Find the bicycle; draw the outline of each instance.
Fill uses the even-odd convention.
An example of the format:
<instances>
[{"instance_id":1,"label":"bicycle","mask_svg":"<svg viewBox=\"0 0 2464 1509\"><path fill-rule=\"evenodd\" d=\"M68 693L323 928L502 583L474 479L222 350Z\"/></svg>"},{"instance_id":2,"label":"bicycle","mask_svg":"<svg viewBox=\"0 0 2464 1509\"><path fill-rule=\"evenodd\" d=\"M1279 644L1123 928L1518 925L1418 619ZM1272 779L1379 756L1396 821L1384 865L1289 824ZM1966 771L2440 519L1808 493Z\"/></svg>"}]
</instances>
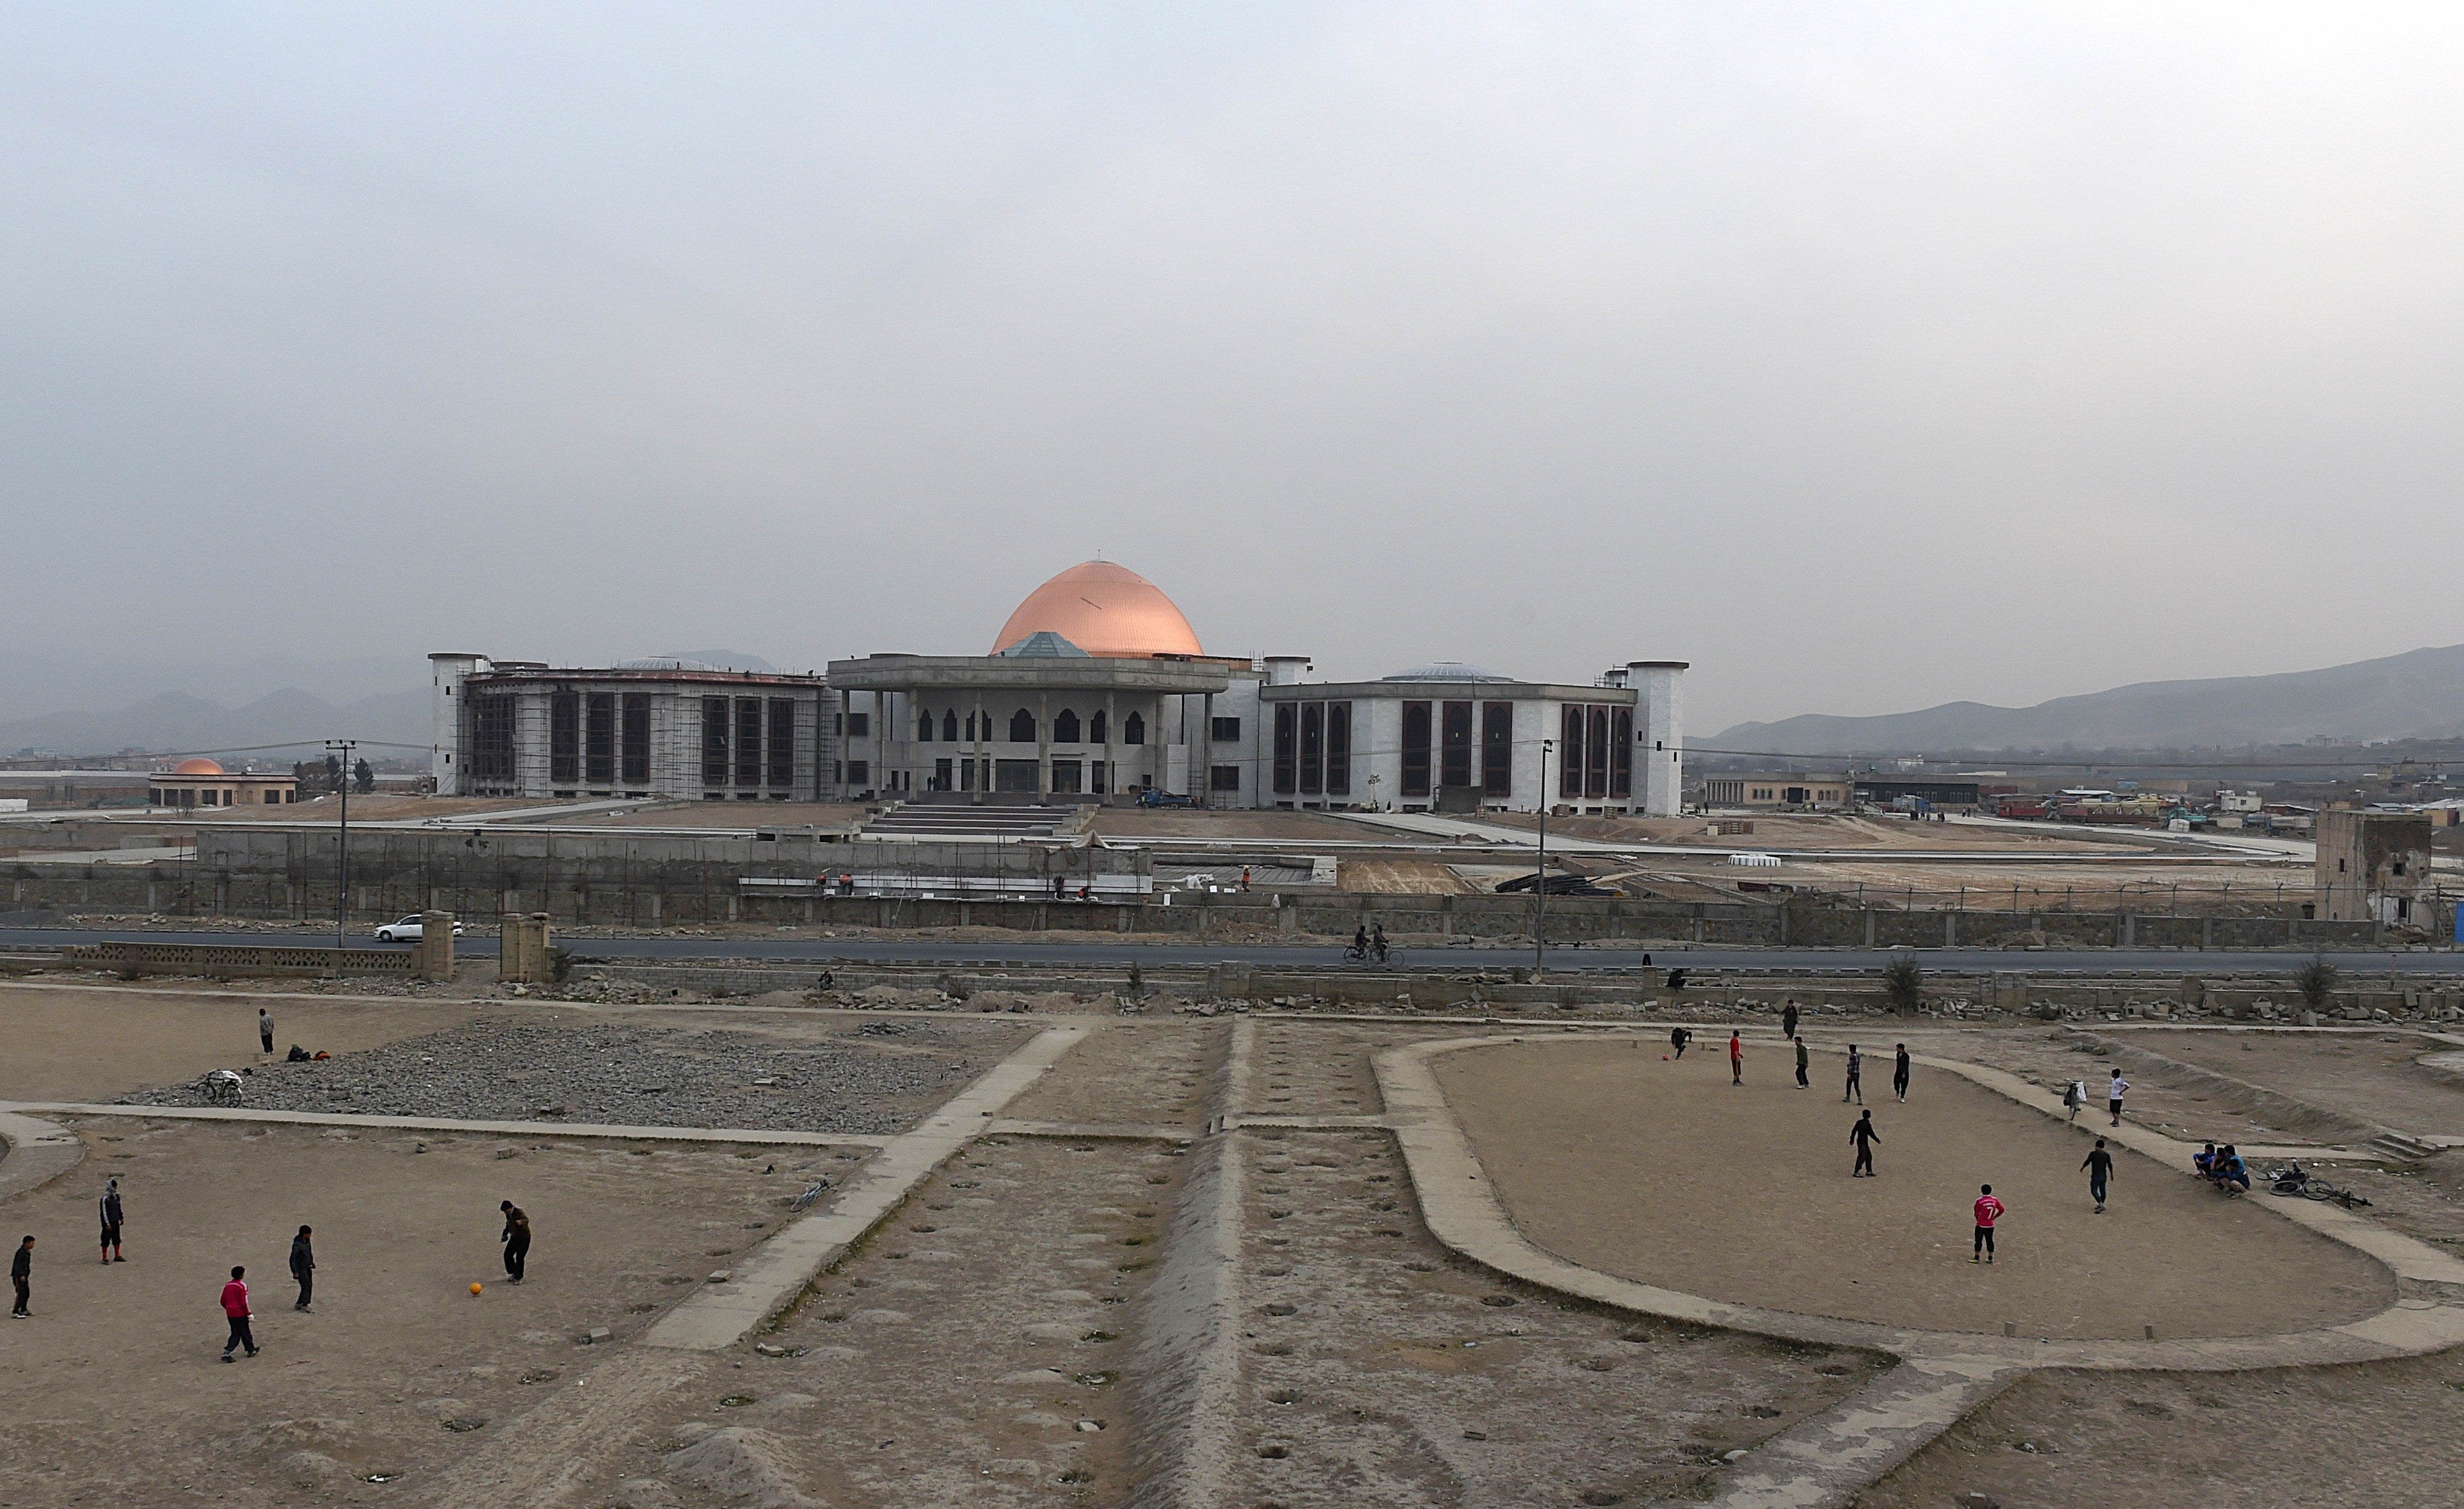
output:
<instances>
[{"instance_id":1,"label":"bicycle","mask_svg":"<svg viewBox=\"0 0 2464 1509\"><path fill-rule=\"evenodd\" d=\"M2334 1186L2306 1172L2295 1162L2270 1175L2270 1192L2282 1197L2301 1197L2316 1201L2335 1203L2345 1210L2370 1206L2372 1202L2357 1192Z\"/></svg>"}]
</instances>

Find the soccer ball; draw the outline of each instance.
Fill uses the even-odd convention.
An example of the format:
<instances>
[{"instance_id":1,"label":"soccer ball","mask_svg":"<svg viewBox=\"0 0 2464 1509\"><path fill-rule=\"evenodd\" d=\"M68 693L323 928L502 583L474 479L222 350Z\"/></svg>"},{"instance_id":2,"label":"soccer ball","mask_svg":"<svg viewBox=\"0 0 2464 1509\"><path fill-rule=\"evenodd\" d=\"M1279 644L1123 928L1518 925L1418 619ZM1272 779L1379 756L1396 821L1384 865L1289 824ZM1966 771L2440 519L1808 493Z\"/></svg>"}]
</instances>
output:
<instances>
[{"instance_id":1,"label":"soccer ball","mask_svg":"<svg viewBox=\"0 0 2464 1509\"><path fill-rule=\"evenodd\" d=\"M469 1287L469 1292L473 1297L479 1296L482 1292L483 1285L479 1282L473 1280Z\"/></svg>"}]
</instances>

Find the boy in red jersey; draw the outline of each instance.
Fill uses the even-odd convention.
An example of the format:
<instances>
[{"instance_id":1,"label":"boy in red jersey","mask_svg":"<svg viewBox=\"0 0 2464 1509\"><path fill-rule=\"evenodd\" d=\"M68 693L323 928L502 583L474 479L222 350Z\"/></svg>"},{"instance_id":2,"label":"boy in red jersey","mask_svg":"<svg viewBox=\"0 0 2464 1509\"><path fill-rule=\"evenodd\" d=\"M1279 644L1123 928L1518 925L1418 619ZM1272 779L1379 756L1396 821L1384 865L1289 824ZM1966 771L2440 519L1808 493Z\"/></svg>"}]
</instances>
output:
<instances>
[{"instance_id":1,"label":"boy in red jersey","mask_svg":"<svg viewBox=\"0 0 2464 1509\"><path fill-rule=\"evenodd\" d=\"M1732 1084L1742 1085L1742 1045L1740 1033L1732 1030L1728 1050L1732 1072Z\"/></svg>"},{"instance_id":2,"label":"boy in red jersey","mask_svg":"<svg viewBox=\"0 0 2464 1509\"><path fill-rule=\"evenodd\" d=\"M1986 1183L1973 1206L1974 1230L1974 1250L1970 1262L1992 1263L1993 1258L1995 1222L2006 1213L2003 1203L1993 1196L1991 1185Z\"/></svg>"},{"instance_id":3,"label":"boy in red jersey","mask_svg":"<svg viewBox=\"0 0 2464 1509\"><path fill-rule=\"evenodd\" d=\"M248 1287L244 1279L245 1267L235 1266L231 1270L231 1279L222 1291L221 1305L229 1323L230 1336L221 1354L221 1362L231 1363L234 1349L244 1346L248 1357L257 1356L259 1348L253 1341L251 1325L252 1314Z\"/></svg>"}]
</instances>

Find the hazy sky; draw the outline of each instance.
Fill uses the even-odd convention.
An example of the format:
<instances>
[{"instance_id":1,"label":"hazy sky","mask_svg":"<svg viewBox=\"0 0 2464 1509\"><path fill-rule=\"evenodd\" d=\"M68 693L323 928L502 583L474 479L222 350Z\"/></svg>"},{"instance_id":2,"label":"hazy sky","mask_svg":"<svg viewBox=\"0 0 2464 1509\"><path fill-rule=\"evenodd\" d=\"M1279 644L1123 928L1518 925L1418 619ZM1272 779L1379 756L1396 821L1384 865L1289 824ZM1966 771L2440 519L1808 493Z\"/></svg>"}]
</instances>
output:
<instances>
[{"instance_id":1,"label":"hazy sky","mask_svg":"<svg viewBox=\"0 0 2464 1509\"><path fill-rule=\"evenodd\" d=\"M1632 658L1686 658L1697 736L1737 718L2044 698L2139 679L2299 668L2464 639L2453 580L2464 394L2464 8L2437 7L1273 5L1230 6L289 7L0 5L0 658L74 645L123 658L360 657L447 648L562 660L724 645L798 666L881 649L975 653L1043 577L1100 551L1161 583L1216 652L1309 652L1323 674L1371 675L1434 657L1571 678Z\"/></svg>"}]
</instances>

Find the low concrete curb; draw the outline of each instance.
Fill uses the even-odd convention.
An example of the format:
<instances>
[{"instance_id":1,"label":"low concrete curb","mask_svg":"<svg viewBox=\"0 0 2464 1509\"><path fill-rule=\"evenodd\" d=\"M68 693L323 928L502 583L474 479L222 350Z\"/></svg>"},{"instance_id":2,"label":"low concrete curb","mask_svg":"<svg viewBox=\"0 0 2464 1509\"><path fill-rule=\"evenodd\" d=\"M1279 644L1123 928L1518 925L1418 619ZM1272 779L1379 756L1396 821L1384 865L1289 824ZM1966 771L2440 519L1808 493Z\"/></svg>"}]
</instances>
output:
<instances>
[{"instance_id":1,"label":"low concrete curb","mask_svg":"<svg viewBox=\"0 0 2464 1509\"><path fill-rule=\"evenodd\" d=\"M724 1350L794 1302L819 1274L895 1210L942 1163L984 1131L997 1113L1086 1035L1087 1028L1059 1027L1041 1033L914 1129L889 1139L877 1155L861 1167L829 1209L787 1226L763 1243L727 1282L708 1286L666 1315L646 1332L641 1343L649 1347L705 1351Z\"/></svg>"},{"instance_id":2,"label":"low concrete curb","mask_svg":"<svg viewBox=\"0 0 2464 1509\"><path fill-rule=\"evenodd\" d=\"M0 1157L0 1202L40 1187L79 1166L87 1152L78 1135L55 1124L19 1113L18 1107L0 1108L0 1141L6 1144L6 1157Z\"/></svg>"},{"instance_id":3,"label":"low concrete curb","mask_svg":"<svg viewBox=\"0 0 2464 1509\"><path fill-rule=\"evenodd\" d=\"M245 1124L319 1126L372 1129L530 1137L561 1137L691 1142L770 1146L855 1147L881 1148L895 1140L889 1134L822 1133L774 1129L645 1126L536 1121L498 1121L270 1110L236 1107L199 1107L108 1104L53 1103L0 1103L0 1109L83 1116L209 1121Z\"/></svg>"},{"instance_id":4,"label":"low concrete curb","mask_svg":"<svg viewBox=\"0 0 2464 1509\"><path fill-rule=\"evenodd\" d=\"M1714 1500L1757 1509L1828 1509L1840 1504L2022 1371L2042 1366L2099 1370L2213 1371L2373 1361L2435 1352L2464 1345L2464 1307L2419 1296L2419 1285L2439 1296L2464 1290L2464 1261L2338 1208L2308 1201L2270 1200L2264 1208L2373 1258L2397 1277L2400 1299L2380 1313L2343 1324L2272 1336L2141 1341L2097 1339L2057 1342L1917 1329L1732 1304L1612 1276L1547 1253L1516 1230L1438 1085L1431 1060L1454 1052L1527 1040L1564 1041L1570 1035L1553 1031L1535 1039L1492 1036L1432 1040L1388 1050L1373 1061L1427 1226L1446 1247L1501 1274L1582 1299L1639 1313L1809 1344L1863 1348L1901 1358L1903 1366L1873 1386L1740 1459L1732 1486L1745 1497ZM2065 1114L2057 1096L2006 1072L1926 1056L1914 1061L1963 1078L2057 1120ZM2127 1122L2094 1131L2186 1173L2191 1170L2191 1147ZM1631 1031L1576 1034L1609 1041L1632 1041Z\"/></svg>"}]
</instances>

